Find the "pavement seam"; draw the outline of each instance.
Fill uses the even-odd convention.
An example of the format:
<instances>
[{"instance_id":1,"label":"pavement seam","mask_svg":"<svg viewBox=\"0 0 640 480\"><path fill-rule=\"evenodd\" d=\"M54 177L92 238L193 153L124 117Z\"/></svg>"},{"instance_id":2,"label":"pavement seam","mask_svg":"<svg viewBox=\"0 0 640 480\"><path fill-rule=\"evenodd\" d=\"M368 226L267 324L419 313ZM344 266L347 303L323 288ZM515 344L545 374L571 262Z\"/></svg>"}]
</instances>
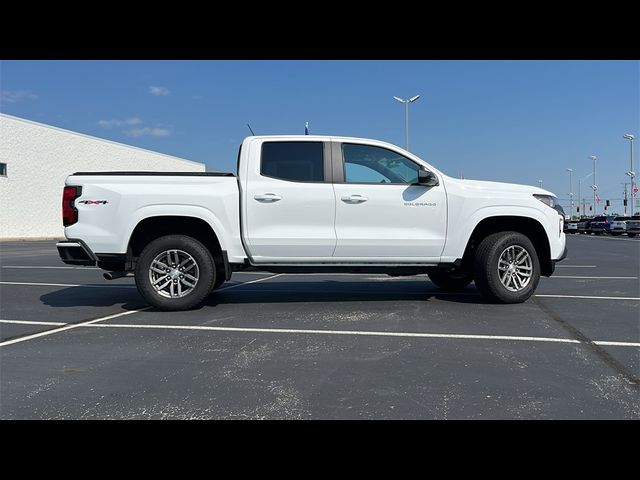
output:
<instances>
[{"instance_id":1,"label":"pavement seam","mask_svg":"<svg viewBox=\"0 0 640 480\"><path fill-rule=\"evenodd\" d=\"M532 301L550 318L557 323L576 340L590 349L595 353L597 357L614 370L636 389L640 391L640 378L632 371L616 359L601 346L586 335L576 327L564 319L548 306L536 299Z\"/></svg>"}]
</instances>

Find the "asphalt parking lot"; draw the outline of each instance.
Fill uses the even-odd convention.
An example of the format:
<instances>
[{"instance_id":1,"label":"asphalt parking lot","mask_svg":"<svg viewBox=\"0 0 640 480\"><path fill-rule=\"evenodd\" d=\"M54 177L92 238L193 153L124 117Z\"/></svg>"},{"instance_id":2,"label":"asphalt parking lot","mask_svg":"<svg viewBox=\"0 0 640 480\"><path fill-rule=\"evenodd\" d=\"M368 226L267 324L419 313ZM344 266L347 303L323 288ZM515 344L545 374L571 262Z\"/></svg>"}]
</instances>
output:
<instances>
[{"instance_id":1,"label":"asphalt parking lot","mask_svg":"<svg viewBox=\"0 0 640 480\"><path fill-rule=\"evenodd\" d=\"M163 419L640 419L640 239L568 236L569 254L551 278L542 278L536 296L520 306L485 304L473 285L461 294L442 294L425 276L393 278L382 275L277 275L260 272L237 273L197 311L166 313L146 308L130 277L109 282L102 279L101 270L66 266L59 260L53 242L0 242L0 419Z\"/></svg>"}]
</instances>

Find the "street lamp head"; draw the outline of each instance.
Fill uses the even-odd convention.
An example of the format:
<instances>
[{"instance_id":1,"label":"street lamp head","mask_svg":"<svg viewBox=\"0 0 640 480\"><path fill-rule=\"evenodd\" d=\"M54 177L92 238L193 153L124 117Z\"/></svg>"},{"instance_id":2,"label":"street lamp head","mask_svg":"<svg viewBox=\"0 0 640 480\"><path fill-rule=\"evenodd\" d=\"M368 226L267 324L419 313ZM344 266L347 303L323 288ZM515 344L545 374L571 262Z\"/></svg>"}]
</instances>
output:
<instances>
[{"instance_id":1,"label":"street lamp head","mask_svg":"<svg viewBox=\"0 0 640 480\"><path fill-rule=\"evenodd\" d=\"M634 140L634 135L630 134L625 134L624 133L623 138L630 140Z\"/></svg>"},{"instance_id":2,"label":"street lamp head","mask_svg":"<svg viewBox=\"0 0 640 480\"><path fill-rule=\"evenodd\" d=\"M412 103L419 99L420 97L420 95L417 95L409 99L409 102Z\"/></svg>"},{"instance_id":3,"label":"street lamp head","mask_svg":"<svg viewBox=\"0 0 640 480\"><path fill-rule=\"evenodd\" d=\"M569 172L573 172L573 169L569 168L566 168L566 171Z\"/></svg>"},{"instance_id":4,"label":"street lamp head","mask_svg":"<svg viewBox=\"0 0 640 480\"><path fill-rule=\"evenodd\" d=\"M393 98L399 102L401 103L405 103L406 101L399 97L395 96Z\"/></svg>"},{"instance_id":5,"label":"street lamp head","mask_svg":"<svg viewBox=\"0 0 640 480\"><path fill-rule=\"evenodd\" d=\"M636 173L633 171L630 171L626 172L626 175L632 177L632 178L635 177Z\"/></svg>"},{"instance_id":6,"label":"street lamp head","mask_svg":"<svg viewBox=\"0 0 640 480\"><path fill-rule=\"evenodd\" d=\"M596 156L592 155L591 154L588 158L591 160L596 160L597 158Z\"/></svg>"}]
</instances>

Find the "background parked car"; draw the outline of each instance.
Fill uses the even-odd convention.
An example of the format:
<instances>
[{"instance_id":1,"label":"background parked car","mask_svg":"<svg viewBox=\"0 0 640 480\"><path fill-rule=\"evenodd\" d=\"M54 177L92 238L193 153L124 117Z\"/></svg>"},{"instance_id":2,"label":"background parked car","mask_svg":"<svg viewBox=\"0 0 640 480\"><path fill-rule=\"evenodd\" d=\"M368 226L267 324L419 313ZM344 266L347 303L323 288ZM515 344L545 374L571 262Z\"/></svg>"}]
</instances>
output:
<instances>
[{"instance_id":1,"label":"background parked car","mask_svg":"<svg viewBox=\"0 0 640 480\"><path fill-rule=\"evenodd\" d=\"M564 231L565 233L570 234L578 233L578 225L579 221L577 220L572 220L565 223Z\"/></svg>"},{"instance_id":2,"label":"background parked car","mask_svg":"<svg viewBox=\"0 0 640 480\"><path fill-rule=\"evenodd\" d=\"M612 220L610 228L610 233L615 236L618 236L626 232L626 221L630 220L632 217L624 216L617 216Z\"/></svg>"},{"instance_id":3,"label":"background parked car","mask_svg":"<svg viewBox=\"0 0 640 480\"><path fill-rule=\"evenodd\" d=\"M591 218L582 218L578 223L578 232L581 233L585 234L586 233L590 233L590 224L592 220Z\"/></svg>"},{"instance_id":4,"label":"background parked car","mask_svg":"<svg viewBox=\"0 0 640 480\"><path fill-rule=\"evenodd\" d=\"M600 234L609 232L611 223L615 217L611 215L612 216L598 216L593 219L590 224L590 232L596 235L600 235Z\"/></svg>"},{"instance_id":5,"label":"background parked car","mask_svg":"<svg viewBox=\"0 0 640 480\"><path fill-rule=\"evenodd\" d=\"M628 220L627 219L626 226L626 231L628 236L633 238L634 237L639 234L640 234L640 216L635 216Z\"/></svg>"}]
</instances>

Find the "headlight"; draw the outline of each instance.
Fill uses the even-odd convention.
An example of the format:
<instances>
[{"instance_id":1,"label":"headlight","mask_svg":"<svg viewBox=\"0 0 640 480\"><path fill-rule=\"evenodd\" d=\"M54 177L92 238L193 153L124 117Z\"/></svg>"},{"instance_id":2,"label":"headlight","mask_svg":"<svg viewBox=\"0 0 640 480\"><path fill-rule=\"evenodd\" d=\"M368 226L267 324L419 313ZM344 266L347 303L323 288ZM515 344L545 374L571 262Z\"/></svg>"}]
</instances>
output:
<instances>
[{"instance_id":1,"label":"headlight","mask_svg":"<svg viewBox=\"0 0 640 480\"><path fill-rule=\"evenodd\" d=\"M549 195L534 194L533 196L548 206L552 208L556 208L557 204L558 206L557 198L553 196Z\"/></svg>"}]
</instances>

